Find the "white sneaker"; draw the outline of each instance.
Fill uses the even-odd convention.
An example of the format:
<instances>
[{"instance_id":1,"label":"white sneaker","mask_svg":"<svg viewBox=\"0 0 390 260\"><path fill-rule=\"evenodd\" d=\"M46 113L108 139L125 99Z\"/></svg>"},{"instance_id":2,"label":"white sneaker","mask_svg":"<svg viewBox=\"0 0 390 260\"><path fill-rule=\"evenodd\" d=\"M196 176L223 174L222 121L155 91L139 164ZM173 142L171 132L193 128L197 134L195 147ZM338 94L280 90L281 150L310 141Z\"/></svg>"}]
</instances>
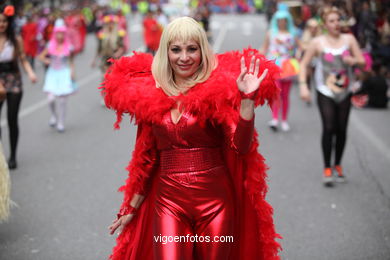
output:
<instances>
[{"instance_id":1,"label":"white sneaker","mask_svg":"<svg viewBox=\"0 0 390 260\"><path fill-rule=\"evenodd\" d=\"M282 131L286 132L290 130L290 126L289 125L286 121L282 121L281 126Z\"/></svg>"},{"instance_id":2,"label":"white sneaker","mask_svg":"<svg viewBox=\"0 0 390 260\"><path fill-rule=\"evenodd\" d=\"M63 133L65 130L65 128L63 124L58 124L57 126L57 130L59 133Z\"/></svg>"},{"instance_id":3,"label":"white sneaker","mask_svg":"<svg viewBox=\"0 0 390 260\"><path fill-rule=\"evenodd\" d=\"M272 130L276 132L278 129L278 120L274 119L272 119L268 124L271 129Z\"/></svg>"}]
</instances>

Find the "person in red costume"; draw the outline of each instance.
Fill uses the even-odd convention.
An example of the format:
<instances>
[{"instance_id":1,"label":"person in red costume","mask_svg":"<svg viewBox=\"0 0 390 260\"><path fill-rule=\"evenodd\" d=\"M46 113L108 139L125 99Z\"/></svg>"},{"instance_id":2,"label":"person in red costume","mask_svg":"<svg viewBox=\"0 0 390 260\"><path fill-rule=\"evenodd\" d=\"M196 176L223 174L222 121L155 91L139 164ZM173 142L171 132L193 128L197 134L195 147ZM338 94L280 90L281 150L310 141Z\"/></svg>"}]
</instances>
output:
<instances>
[{"instance_id":1,"label":"person in red costume","mask_svg":"<svg viewBox=\"0 0 390 260\"><path fill-rule=\"evenodd\" d=\"M83 52L85 45L85 40L87 32L86 27L86 23L84 18L81 13L77 10L73 10L70 15L68 15L65 19L66 24L69 29L68 32L68 36L71 42L74 47L74 55L76 55L82 52Z\"/></svg>"},{"instance_id":2,"label":"person in red costume","mask_svg":"<svg viewBox=\"0 0 390 260\"><path fill-rule=\"evenodd\" d=\"M23 41L23 46L25 51L26 57L30 63L33 69L34 69L35 62L35 58L37 54L38 48L38 38L37 40L38 30L37 19L36 15L31 15L28 19L26 24L22 26L21 33Z\"/></svg>"},{"instance_id":3,"label":"person in red costume","mask_svg":"<svg viewBox=\"0 0 390 260\"><path fill-rule=\"evenodd\" d=\"M279 91L274 82L279 73L279 68L255 50L248 48L242 52L236 51L215 55L209 45L205 31L193 18L183 17L171 22L164 31L155 57L149 54L138 53L114 61L105 76L101 89L107 107L115 110L118 116L114 127L118 129L124 113L129 113L138 126L135 148L128 168L129 177L120 189L124 194L124 199L117 217L109 228L112 235L119 229L118 241L109 259L116 260L155 259L163 260L204 259L218 260L257 259L279 259L280 244L275 239L281 237L275 232L272 215L273 209L265 200L267 189L265 160L258 152L257 132L254 128L254 108L266 102L270 103L278 97ZM232 236L229 243L213 243L215 236ZM176 242L164 243L163 238L174 237ZM200 241L208 236L211 242Z\"/></svg>"},{"instance_id":4,"label":"person in red costume","mask_svg":"<svg viewBox=\"0 0 390 260\"><path fill-rule=\"evenodd\" d=\"M144 40L146 47L146 52L152 53L154 55L157 50L159 46L160 39L162 32L162 28L154 17L153 11L149 10L148 11L143 21L144 35Z\"/></svg>"}]
</instances>

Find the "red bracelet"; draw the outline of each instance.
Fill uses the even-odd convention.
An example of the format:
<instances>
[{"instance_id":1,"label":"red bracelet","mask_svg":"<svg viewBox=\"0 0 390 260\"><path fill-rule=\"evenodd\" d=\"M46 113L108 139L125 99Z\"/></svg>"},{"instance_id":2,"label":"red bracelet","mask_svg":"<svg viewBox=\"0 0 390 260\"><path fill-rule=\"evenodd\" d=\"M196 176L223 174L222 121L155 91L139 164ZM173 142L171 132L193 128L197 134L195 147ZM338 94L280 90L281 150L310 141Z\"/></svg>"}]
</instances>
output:
<instances>
[{"instance_id":1,"label":"red bracelet","mask_svg":"<svg viewBox=\"0 0 390 260\"><path fill-rule=\"evenodd\" d=\"M255 100L258 91L256 90L254 91L253 91L249 93L245 93L241 91L240 90L240 95L242 99L246 99Z\"/></svg>"}]
</instances>

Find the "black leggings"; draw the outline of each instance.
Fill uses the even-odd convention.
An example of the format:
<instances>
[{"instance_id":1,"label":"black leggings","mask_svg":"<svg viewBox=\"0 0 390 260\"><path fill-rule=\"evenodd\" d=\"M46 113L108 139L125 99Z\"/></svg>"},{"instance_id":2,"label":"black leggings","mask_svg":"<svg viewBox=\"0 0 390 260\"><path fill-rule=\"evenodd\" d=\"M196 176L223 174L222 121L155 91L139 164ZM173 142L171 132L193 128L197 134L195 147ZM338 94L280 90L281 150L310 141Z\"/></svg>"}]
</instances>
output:
<instances>
[{"instance_id":1,"label":"black leggings","mask_svg":"<svg viewBox=\"0 0 390 260\"><path fill-rule=\"evenodd\" d=\"M22 92L18 93L7 93L6 101L7 103L7 117L9 129L10 147L10 159L12 159L16 160L16 153L19 133L18 120L18 114L22 97ZM2 108L4 102L0 102L0 117L1 115ZM0 130L0 137L1 135L1 128Z\"/></svg>"},{"instance_id":2,"label":"black leggings","mask_svg":"<svg viewBox=\"0 0 390 260\"><path fill-rule=\"evenodd\" d=\"M324 162L326 168L331 167L331 158L334 136L335 138L335 165L340 165L344 149L346 143L347 131L347 127L348 121L351 105L351 100L350 96L346 97L344 100L339 103L337 103L332 99L324 95L317 91L317 98L319 110L322 122L323 129L322 138L322 147Z\"/></svg>"}]
</instances>

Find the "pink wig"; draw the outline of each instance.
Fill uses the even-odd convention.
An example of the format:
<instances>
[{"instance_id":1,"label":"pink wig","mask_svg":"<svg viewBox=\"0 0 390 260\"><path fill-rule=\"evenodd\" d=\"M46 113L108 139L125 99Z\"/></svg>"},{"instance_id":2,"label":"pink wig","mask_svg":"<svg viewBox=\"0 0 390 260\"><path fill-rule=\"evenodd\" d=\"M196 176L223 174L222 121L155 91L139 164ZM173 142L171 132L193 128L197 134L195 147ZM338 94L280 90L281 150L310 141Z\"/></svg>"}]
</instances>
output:
<instances>
[{"instance_id":1,"label":"pink wig","mask_svg":"<svg viewBox=\"0 0 390 260\"><path fill-rule=\"evenodd\" d=\"M72 46L69 39L68 38L67 33L67 29L65 25L60 25L62 26L55 26L48 45L48 51L50 55L64 56L68 56L71 54L72 50ZM58 52L58 46L59 44L56 38L56 33L63 33L64 35L63 47L60 52L59 50Z\"/></svg>"}]
</instances>

